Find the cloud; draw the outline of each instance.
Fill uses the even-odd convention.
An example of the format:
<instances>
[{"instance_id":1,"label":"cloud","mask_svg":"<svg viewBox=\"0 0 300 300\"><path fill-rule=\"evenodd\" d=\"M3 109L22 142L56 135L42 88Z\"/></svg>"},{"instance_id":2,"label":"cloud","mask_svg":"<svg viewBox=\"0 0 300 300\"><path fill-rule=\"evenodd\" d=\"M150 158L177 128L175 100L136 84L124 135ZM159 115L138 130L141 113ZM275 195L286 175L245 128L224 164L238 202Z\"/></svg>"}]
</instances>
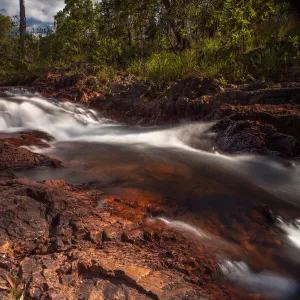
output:
<instances>
[{"instance_id":1,"label":"cloud","mask_svg":"<svg viewBox=\"0 0 300 300\"><path fill-rule=\"evenodd\" d=\"M25 2L27 21L28 19L30 24L32 27L32 20L36 20L36 24L43 24L47 25L52 24L54 20L53 18L56 13L64 8L64 0L25 0ZM6 15L14 16L19 14L19 0L1 0L0 7L0 12Z\"/></svg>"}]
</instances>

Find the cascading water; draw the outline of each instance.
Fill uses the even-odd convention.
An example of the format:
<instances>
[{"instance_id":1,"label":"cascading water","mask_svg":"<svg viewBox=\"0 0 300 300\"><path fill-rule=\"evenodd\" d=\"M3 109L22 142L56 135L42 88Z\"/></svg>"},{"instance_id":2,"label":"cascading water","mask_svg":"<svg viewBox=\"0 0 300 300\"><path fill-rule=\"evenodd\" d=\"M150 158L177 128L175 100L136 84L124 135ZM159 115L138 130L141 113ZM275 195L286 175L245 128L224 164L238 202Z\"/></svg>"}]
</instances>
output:
<instances>
[{"instance_id":1,"label":"cascading water","mask_svg":"<svg viewBox=\"0 0 300 300\"><path fill-rule=\"evenodd\" d=\"M287 235L289 241L296 247L300 249L300 218L299 220L295 220L292 222L285 222L279 217L277 220L277 226L281 228Z\"/></svg>"},{"instance_id":2,"label":"cascading water","mask_svg":"<svg viewBox=\"0 0 300 300\"><path fill-rule=\"evenodd\" d=\"M251 292L258 293L265 296L280 300L289 299L299 299L300 288L299 284L292 279L286 277L281 275L266 271L260 273L256 273L252 271L246 263L228 260L224 260L220 265L220 268L223 273L228 279L241 287L246 289Z\"/></svg>"},{"instance_id":3,"label":"cascading water","mask_svg":"<svg viewBox=\"0 0 300 300\"><path fill-rule=\"evenodd\" d=\"M192 142L200 142L199 136L203 135L210 128L211 124L186 125L170 129L160 130L154 129L134 130L101 117L94 111L69 102L61 102L54 100L48 100L42 97L38 94L25 93L22 95L16 93L7 93L7 99L0 98L0 131L18 131L28 129L44 131L54 137L56 141L72 141L127 144L143 144L160 147L176 147L189 150L194 150L191 146Z\"/></svg>"},{"instance_id":4,"label":"cascading water","mask_svg":"<svg viewBox=\"0 0 300 300\"><path fill-rule=\"evenodd\" d=\"M218 154L212 151L214 145L212 135L209 130L212 124L200 123L177 126L172 128L152 128L130 127L111 121L100 116L93 110L72 103L46 99L37 94L17 90L0 96L0 131L6 132L19 131L28 129L44 131L53 136L56 142L75 142L96 143L128 146L142 149L154 147L161 149L172 148L183 153L187 153L191 158L196 156L196 159L207 159L207 161L233 171L254 180L256 184L281 197L300 205L300 168L297 164L292 168L283 165L273 160L261 157L249 156L240 156L232 157Z\"/></svg>"}]
</instances>

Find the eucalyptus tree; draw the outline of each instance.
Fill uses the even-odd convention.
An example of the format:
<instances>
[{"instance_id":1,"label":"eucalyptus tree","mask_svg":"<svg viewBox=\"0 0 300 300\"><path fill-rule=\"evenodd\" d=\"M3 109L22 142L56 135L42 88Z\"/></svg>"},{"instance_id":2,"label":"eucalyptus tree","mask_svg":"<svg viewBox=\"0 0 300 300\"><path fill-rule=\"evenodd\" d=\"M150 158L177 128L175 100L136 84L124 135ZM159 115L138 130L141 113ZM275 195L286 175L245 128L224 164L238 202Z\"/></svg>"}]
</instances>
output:
<instances>
[{"instance_id":1,"label":"eucalyptus tree","mask_svg":"<svg viewBox=\"0 0 300 300\"><path fill-rule=\"evenodd\" d=\"M25 4L25 0L21 0L19 1L20 7L20 22L19 26L20 38L20 45L21 55L24 60L26 60L26 44L25 46L26 40L26 23Z\"/></svg>"}]
</instances>

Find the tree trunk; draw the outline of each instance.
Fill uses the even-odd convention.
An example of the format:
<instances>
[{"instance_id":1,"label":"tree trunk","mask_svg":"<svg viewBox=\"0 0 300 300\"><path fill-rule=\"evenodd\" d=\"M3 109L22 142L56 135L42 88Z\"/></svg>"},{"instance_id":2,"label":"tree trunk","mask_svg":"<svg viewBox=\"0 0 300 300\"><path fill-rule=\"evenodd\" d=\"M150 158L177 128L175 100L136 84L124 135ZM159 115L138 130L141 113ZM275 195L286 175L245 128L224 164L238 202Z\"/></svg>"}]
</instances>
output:
<instances>
[{"instance_id":1,"label":"tree trunk","mask_svg":"<svg viewBox=\"0 0 300 300\"><path fill-rule=\"evenodd\" d=\"M20 43L21 55L24 60L26 60L26 49L25 45L26 31L26 20L25 9L25 5L24 0L20 0L20 29L19 27L20 35Z\"/></svg>"},{"instance_id":2,"label":"tree trunk","mask_svg":"<svg viewBox=\"0 0 300 300\"><path fill-rule=\"evenodd\" d=\"M182 35L178 29L174 20L170 20L170 24L176 38L177 44L177 48L181 50L184 50L190 47L190 41L182 36ZM168 13L169 13L171 8L171 4L170 0L162 0L163 3Z\"/></svg>"},{"instance_id":3,"label":"tree trunk","mask_svg":"<svg viewBox=\"0 0 300 300\"><path fill-rule=\"evenodd\" d=\"M130 28L127 30L128 40L128 46L132 46L132 34Z\"/></svg>"}]
</instances>

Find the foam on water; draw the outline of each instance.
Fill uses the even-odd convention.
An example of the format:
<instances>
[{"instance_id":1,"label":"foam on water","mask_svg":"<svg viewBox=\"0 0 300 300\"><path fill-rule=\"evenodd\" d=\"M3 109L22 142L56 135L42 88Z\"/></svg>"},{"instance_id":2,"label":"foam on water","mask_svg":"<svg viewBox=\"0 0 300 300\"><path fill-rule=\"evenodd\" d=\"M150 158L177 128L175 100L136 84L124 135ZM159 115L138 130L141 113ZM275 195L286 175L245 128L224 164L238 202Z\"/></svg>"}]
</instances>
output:
<instances>
[{"instance_id":1,"label":"foam on water","mask_svg":"<svg viewBox=\"0 0 300 300\"><path fill-rule=\"evenodd\" d=\"M247 178L261 187L283 198L287 201L291 201L300 205L300 167L289 168L271 159L252 155L232 156L216 153L213 149L214 145L212 135L209 130L213 124L201 123L187 124L169 128L151 128L129 127L102 117L96 112L80 105L68 102L62 102L52 99L47 99L36 93L31 93L24 91L17 90L0 96L0 132L16 132L27 129L44 131L54 137L56 142L76 142L109 144L135 147L139 150L154 147L164 149L172 148L185 154L194 159L204 160L221 168L230 170Z\"/></svg>"},{"instance_id":2,"label":"foam on water","mask_svg":"<svg viewBox=\"0 0 300 300\"><path fill-rule=\"evenodd\" d=\"M185 149L193 149L187 144L192 138L197 138L211 126L211 124L186 125L168 129L159 129L137 130L133 131L126 128L122 125L101 117L94 111L69 102L60 102L43 98L38 94L22 94L8 93L8 98L0 98L0 131L18 131L28 129L44 131L54 137L56 141L68 141L89 142L119 144L145 144L158 147L177 147Z\"/></svg>"},{"instance_id":3,"label":"foam on water","mask_svg":"<svg viewBox=\"0 0 300 300\"><path fill-rule=\"evenodd\" d=\"M266 271L261 272L257 273L251 270L248 265L244 262L240 262L228 260L224 260L220 265L220 268L225 277L242 288L246 289L250 292L257 293L275 299L296 299L298 292L300 291L297 282L292 279L286 277L272 272Z\"/></svg>"},{"instance_id":4,"label":"foam on water","mask_svg":"<svg viewBox=\"0 0 300 300\"><path fill-rule=\"evenodd\" d=\"M290 223L285 222L280 218L277 219L277 224L286 234L288 239L292 244L294 246L300 249L300 219Z\"/></svg>"},{"instance_id":5,"label":"foam on water","mask_svg":"<svg viewBox=\"0 0 300 300\"><path fill-rule=\"evenodd\" d=\"M210 235L199 228L182 221L175 220L171 220L163 217L159 217L154 219L160 220L165 223L168 227L171 227L177 230L202 238L211 238L211 236Z\"/></svg>"},{"instance_id":6,"label":"foam on water","mask_svg":"<svg viewBox=\"0 0 300 300\"><path fill-rule=\"evenodd\" d=\"M209 233L205 231L200 228L182 221L178 220L173 220L163 217L156 217L158 218L153 218L149 220L154 222L158 220L162 221L166 226L174 229L185 234L191 238L195 240L199 239L200 240L205 241L212 245L218 245L218 246L222 245L224 250L230 246L226 241L215 235Z\"/></svg>"}]
</instances>

